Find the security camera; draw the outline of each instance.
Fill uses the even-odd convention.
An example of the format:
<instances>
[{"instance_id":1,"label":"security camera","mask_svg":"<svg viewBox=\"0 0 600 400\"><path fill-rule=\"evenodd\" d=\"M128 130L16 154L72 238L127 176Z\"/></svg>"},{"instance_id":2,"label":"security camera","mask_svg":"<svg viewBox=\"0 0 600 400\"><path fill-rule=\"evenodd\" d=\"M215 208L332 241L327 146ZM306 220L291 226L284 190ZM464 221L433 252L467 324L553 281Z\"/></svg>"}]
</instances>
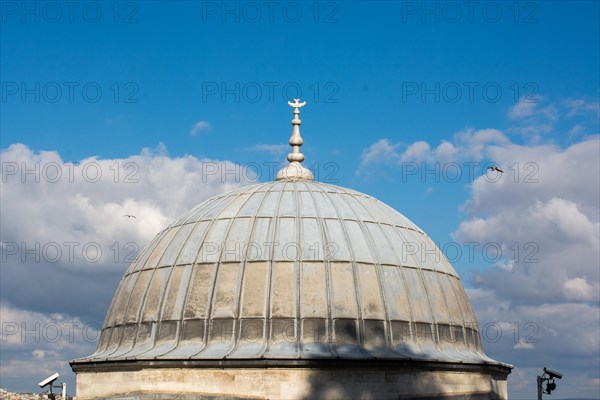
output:
<instances>
[{"instance_id":1,"label":"security camera","mask_svg":"<svg viewBox=\"0 0 600 400\"><path fill-rule=\"evenodd\" d=\"M59 374L57 373L53 374L53 375L38 383L41 389L42 388L48 385L51 385L57 378L58 380Z\"/></svg>"},{"instance_id":2,"label":"security camera","mask_svg":"<svg viewBox=\"0 0 600 400\"><path fill-rule=\"evenodd\" d=\"M543 371L551 377L549 378L552 378L561 379L563 375L560 373L544 367Z\"/></svg>"}]
</instances>

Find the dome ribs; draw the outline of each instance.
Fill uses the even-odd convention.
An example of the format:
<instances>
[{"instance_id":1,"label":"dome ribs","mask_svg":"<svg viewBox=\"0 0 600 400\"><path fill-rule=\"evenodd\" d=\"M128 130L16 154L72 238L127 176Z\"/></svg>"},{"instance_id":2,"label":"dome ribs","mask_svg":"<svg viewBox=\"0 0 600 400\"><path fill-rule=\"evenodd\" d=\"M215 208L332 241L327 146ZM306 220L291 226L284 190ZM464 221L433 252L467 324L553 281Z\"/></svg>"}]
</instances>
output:
<instances>
[{"instance_id":1,"label":"dome ribs","mask_svg":"<svg viewBox=\"0 0 600 400\"><path fill-rule=\"evenodd\" d=\"M387 205L369 196L341 187L303 180L286 180L253 185L205 201L158 234L129 267L118 287L106 317L97 351L86 360L98 361L141 360L289 360L358 359L435 360L447 362L492 363L482 351L472 308L456 273L429 237L413 223Z\"/></svg>"}]
</instances>

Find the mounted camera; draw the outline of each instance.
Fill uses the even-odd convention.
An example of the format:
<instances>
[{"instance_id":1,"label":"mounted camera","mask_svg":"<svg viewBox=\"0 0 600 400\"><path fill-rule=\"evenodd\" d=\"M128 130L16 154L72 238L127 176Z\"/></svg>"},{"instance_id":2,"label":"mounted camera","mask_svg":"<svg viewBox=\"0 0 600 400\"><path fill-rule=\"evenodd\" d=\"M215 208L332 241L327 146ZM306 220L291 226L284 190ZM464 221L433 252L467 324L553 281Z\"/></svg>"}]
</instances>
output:
<instances>
[{"instance_id":1,"label":"mounted camera","mask_svg":"<svg viewBox=\"0 0 600 400\"><path fill-rule=\"evenodd\" d=\"M555 390L557 386L553 379L561 379L563 375L558 372L545 367L544 366L542 375L537 377L538 400L542 400L542 394L551 394ZM545 388L543 386L544 382L546 383Z\"/></svg>"},{"instance_id":2,"label":"mounted camera","mask_svg":"<svg viewBox=\"0 0 600 400\"><path fill-rule=\"evenodd\" d=\"M64 383L60 383L60 386L55 386L54 383L59 377L59 373L56 373L51 376L38 383L41 389L47 386L49 387L48 399L53 400L57 397L55 396L53 392L53 388L58 388L62 389L62 399L64 400L66 397L66 384Z\"/></svg>"},{"instance_id":3,"label":"mounted camera","mask_svg":"<svg viewBox=\"0 0 600 400\"><path fill-rule=\"evenodd\" d=\"M52 385L54 381L58 379L59 375L60 374L56 373L51 376L40 382L38 384L40 388L43 388L48 385Z\"/></svg>"},{"instance_id":4,"label":"mounted camera","mask_svg":"<svg viewBox=\"0 0 600 400\"><path fill-rule=\"evenodd\" d=\"M560 373L547 368L543 368L544 372L549 375L550 379L551 378L561 379L563 375Z\"/></svg>"}]
</instances>

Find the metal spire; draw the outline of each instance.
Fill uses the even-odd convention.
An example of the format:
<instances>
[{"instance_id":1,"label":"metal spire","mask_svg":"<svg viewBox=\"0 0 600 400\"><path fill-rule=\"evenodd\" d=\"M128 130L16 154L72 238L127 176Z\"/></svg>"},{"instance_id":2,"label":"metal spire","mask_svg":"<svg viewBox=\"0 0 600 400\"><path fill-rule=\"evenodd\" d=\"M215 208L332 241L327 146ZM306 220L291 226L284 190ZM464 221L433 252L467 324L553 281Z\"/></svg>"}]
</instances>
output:
<instances>
[{"instance_id":1,"label":"metal spire","mask_svg":"<svg viewBox=\"0 0 600 400\"><path fill-rule=\"evenodd\" d=\"M288 101L288 105L294 108L294 118L291 122L293 126L292 134L289 140L289 143L292 147L292 152L288 154L287 159L290 163L277 173L276 180L307 180L314 181L314 177L310 170L305 168L300 164L304 160L304 156L300 151L300 146L304 145L300 132L301 121L298 117L300 113L300 108L305 106L306 102L300 103L300 99L294 99L294 103Z\"/></svg>"}]
</instances>

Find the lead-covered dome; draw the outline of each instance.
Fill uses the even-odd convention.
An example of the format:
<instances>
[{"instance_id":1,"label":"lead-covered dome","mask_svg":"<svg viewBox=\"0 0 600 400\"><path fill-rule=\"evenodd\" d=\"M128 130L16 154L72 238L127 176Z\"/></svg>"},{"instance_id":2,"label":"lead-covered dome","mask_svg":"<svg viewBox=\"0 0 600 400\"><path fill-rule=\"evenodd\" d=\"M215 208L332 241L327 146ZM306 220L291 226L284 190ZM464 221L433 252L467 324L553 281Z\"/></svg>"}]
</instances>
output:
<instances>
[{"instance_id":1,"label":"lead-covered dome","mask_svg":"<svg viewBox=\"0 0 600 400\"><path fill-rule=\"evenodd\" d=\"M97 352L85 361L177 359L301 359L334 358L370 359L377 358L434 360L454 362L490 362L481 351L475 317L464 289L455 271L426 234L404 216L380 201L359 192L307 180L282 180L247 187L207 200L178 219L156 236L131 265L120 282L105 320Z\"/></svg>"},{"instance_id":2,"label":"lead-covered dome","mask_svg":"<svg viewBox=\"0 0 600 400\"><path fill-rule=\"evenodd\" d=\"M219 385L202 388L192 385L188 387L208 393L227 393L225 381L251 375L259 383L256 393L266 396L283 396L282 388L271 387L267 375L238 369L277 366L286 369L289 381L308 382L295 366L319 367L335 365L336 380L343 386L350 384L338 359L353 363L354 372L374 368L405 373L419 364L422 371L445 370L474 373L463 380L479 390L502 393L495 385L509 374L511 367L487 358L481 348L476 320L459 276L430 238L406 217L373 197L337 186L315 182L312 173L302 166L299 108L305 104L295 100L293 126L289 164L277 174L277 181L245 187L210 199L192 209L158 234L141 252L122 278L106 317L96 354L71 362L83 380L80 386L87 396L97 392L98 382L110 382L124 368L142 369L132 382L120 377L128 388L155 388L155 379L145 369L189 367L180 379L225 379ZM402 385L397 375L386 396L416 392ZM212 375L210 368L229 368L227 377ZM172 374L155 372L166 388ZM463 389L451 384L452 394ZM445 372L435 372L440 380ZM419 391L419 381L411 378ZM206 366L206 372L196 372Z\"/></svg>"},{"instance_id":3,"label":"lead-covered dome","mask_svg":"<svg viewBox=\"0 0 600 400\"><path fill-rule=\"evenodd\" d=\"M302 166L299 109L306 104L295 100L293 126L289 163L277 175L276 181L250 186L209 199L175 221L156 236L129 267L119 285L105 319L97 351L89 357L70 362L77 376L77 397L83 399L120 399L134 395L141 399L199 398L276 398L280 399L421 398L507 398L506 378L512 367L487 358L481 348L476 320L458 275L430 238L403 215L374 198L349 189L315 182L312 173Z\"/></svg>"}]
</instances>

